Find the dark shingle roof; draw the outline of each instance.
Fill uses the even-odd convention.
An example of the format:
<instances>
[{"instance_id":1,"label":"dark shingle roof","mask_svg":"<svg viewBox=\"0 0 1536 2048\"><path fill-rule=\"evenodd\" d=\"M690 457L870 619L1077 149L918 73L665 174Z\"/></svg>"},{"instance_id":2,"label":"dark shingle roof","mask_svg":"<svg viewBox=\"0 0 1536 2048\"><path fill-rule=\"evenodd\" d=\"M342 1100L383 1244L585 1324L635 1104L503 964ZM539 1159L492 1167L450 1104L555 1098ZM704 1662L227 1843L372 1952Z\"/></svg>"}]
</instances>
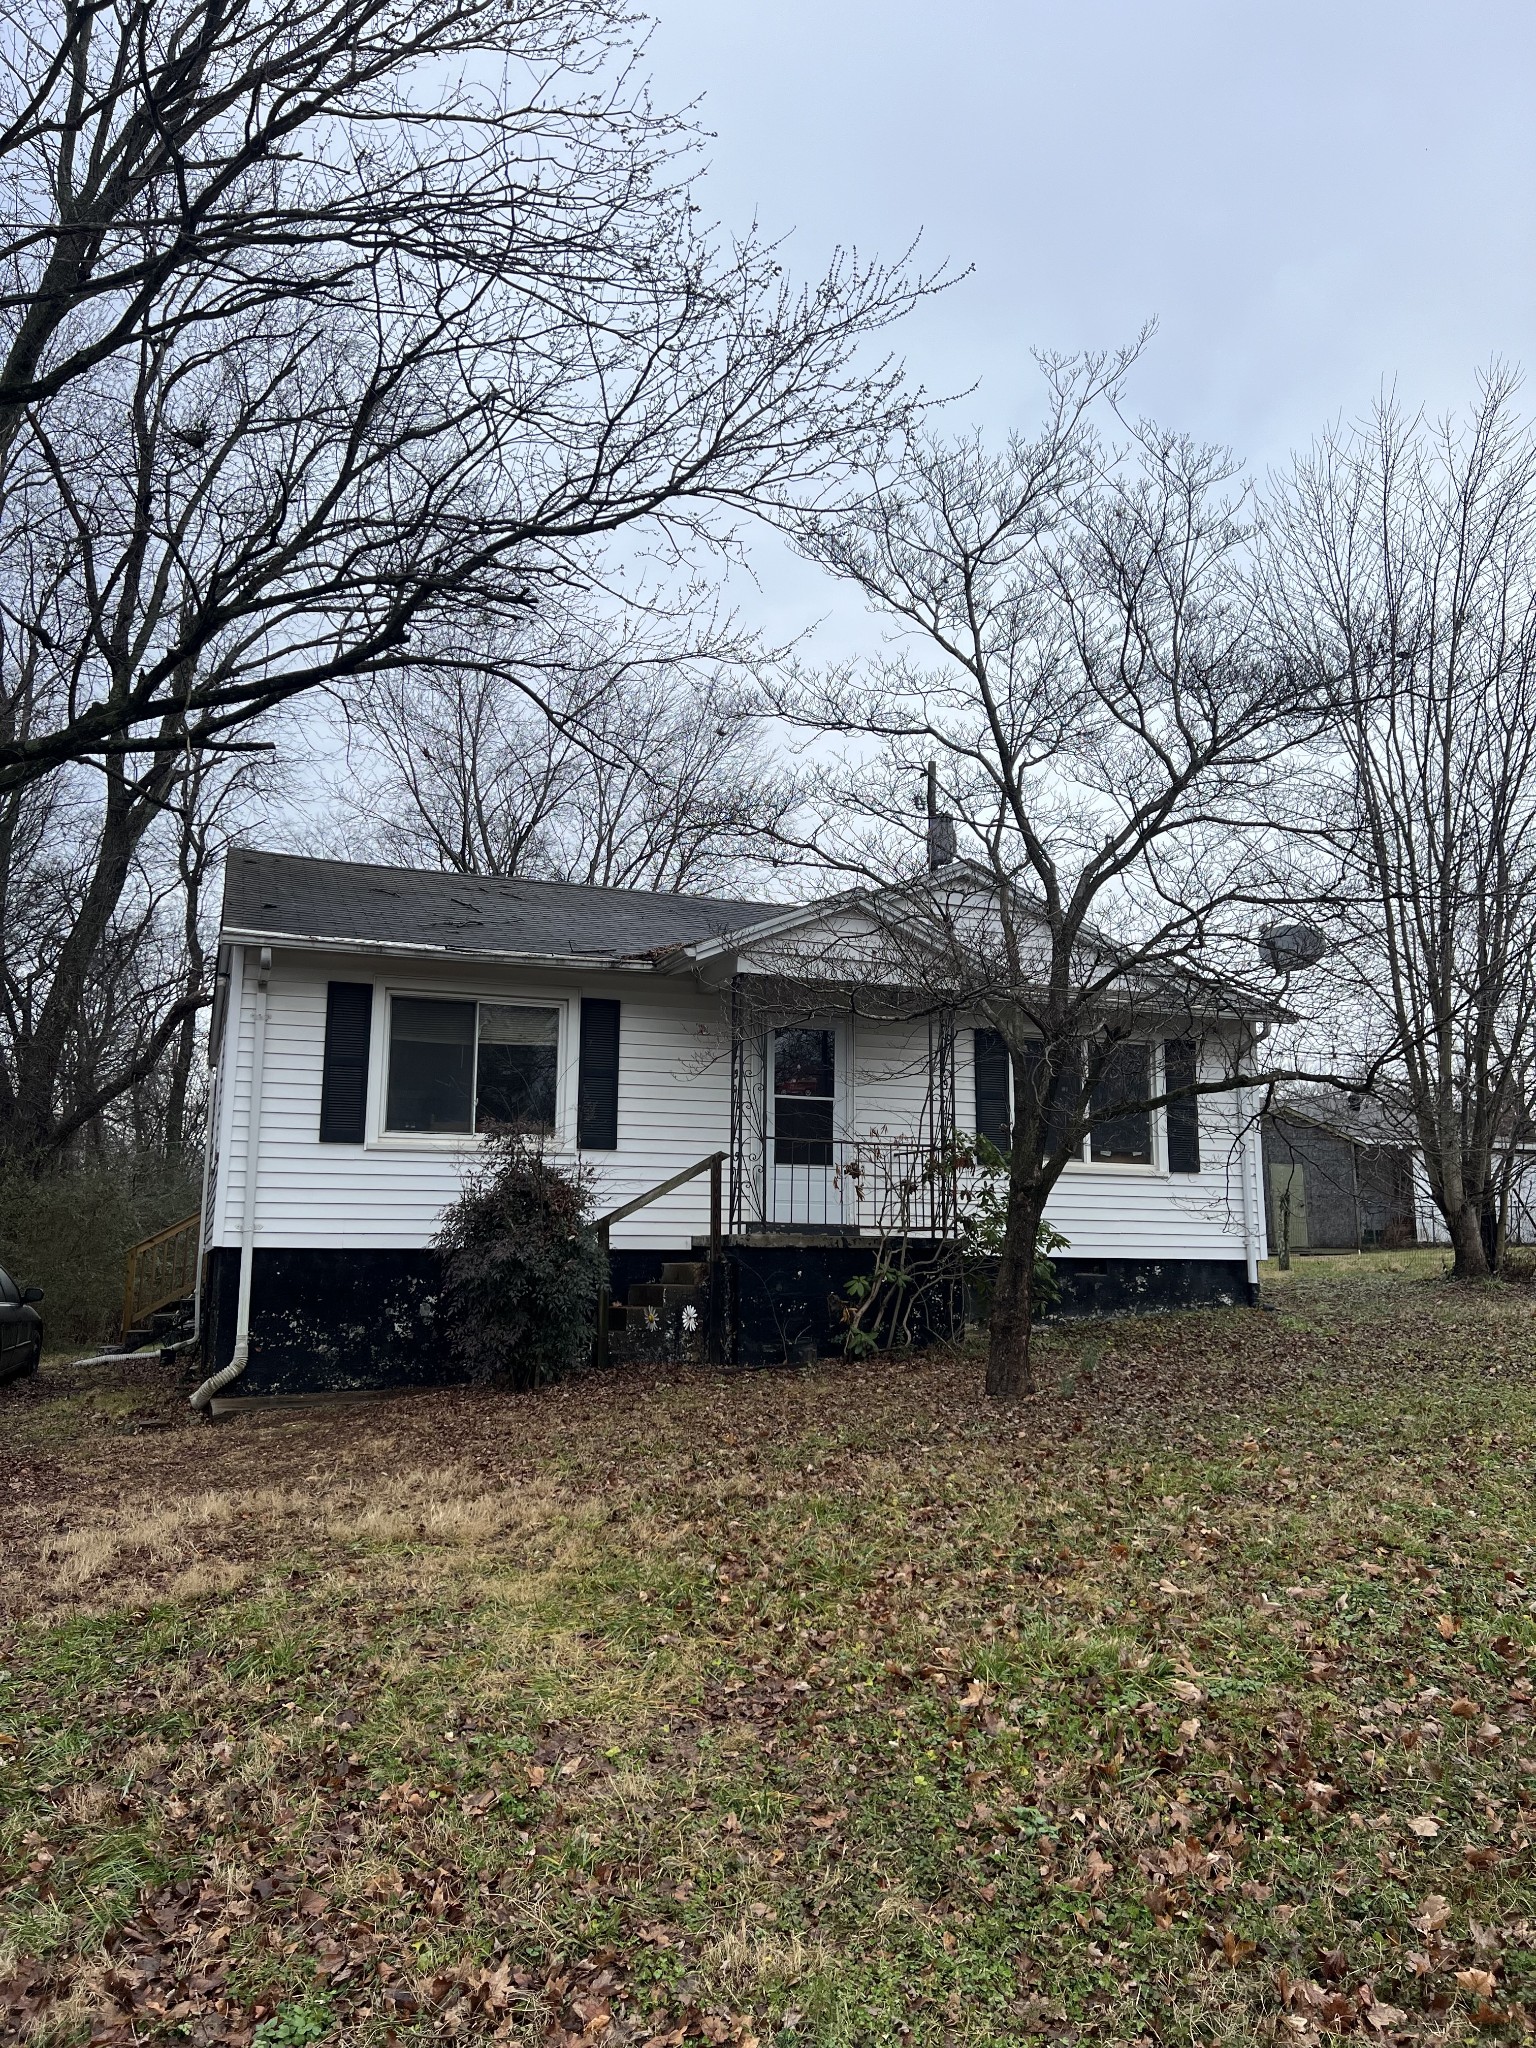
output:
<instances>
[{"instance_id":1,"label":"dark shingle roof","mask_svg":"<svg viewBox=\"0 0 1536 2048\"><path fill-rule=\"evenodd\" d=\"M456 953L495 952L553 957L596 956L643 958L668 947L730 931L781 914L786 905L395 868L233 848L227 858L222 923L231 932L434 948Z\"/></svg>"}]
</instances>

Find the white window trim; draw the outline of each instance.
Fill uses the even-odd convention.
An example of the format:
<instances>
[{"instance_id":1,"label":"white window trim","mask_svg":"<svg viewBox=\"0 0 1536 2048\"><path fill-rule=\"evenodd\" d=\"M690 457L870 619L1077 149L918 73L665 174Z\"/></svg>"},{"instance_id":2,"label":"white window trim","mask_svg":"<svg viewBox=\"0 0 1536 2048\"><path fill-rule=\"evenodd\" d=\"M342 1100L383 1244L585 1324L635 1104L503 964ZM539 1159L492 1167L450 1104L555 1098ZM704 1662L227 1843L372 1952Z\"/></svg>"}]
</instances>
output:
<instances>
[{"instance_id":1,"label":"white window trim","mask_svg":"<svg viewBox=\"0 0 1536 2048\"><path fill-rule=\"evenodd\" d=\"M1102 1161L1092 1158L1092 1131L1086 1135L1080 1154L1068 1156L1062 1171L1088 1170L1096 1175L1123 1174L1141 1178L1187 1181L1197 1179L1199 1175L1173 1175L1168 1165L1167 1104L1148 1112L1151 1125L1152 1159L1145 1163ZM1165 1087L1165 1046L1168 1033L1164 1031L1143 1041L1150 1047L1149 1072L1151 1095L1162 1094ZM964 1068L957 1060L956 1089L969 1085L974 1094L974 1054ZM1016 1115L1011 1064L1008 1077L1010 1123ZM1203 1062L1197 1054L1196 1079L1203 1078Z\"/></svg>"},{"instance_id":2,"label":"white window trim","mask_svg":"<svg viewBox=\"0 0 1536 2048\"><path fill-rule=\"evenodd\" d=\"M389 1129L386 1124L391 1006L396 998L557 1010L556 1112L551 1147L557 1155L576 1155L575 1126L579 1036L572 1028L571 1010L577 999L568 994L519 988L515 994L478 987L447 987L389 983L375 985L385 1000L375 1000L370 1064L367 1150L445 1155L483 1149L491 1140L479 1132L417 1133ZM478 1067L478 1019L475 1055Z\"/></svg>"}]
</instances>

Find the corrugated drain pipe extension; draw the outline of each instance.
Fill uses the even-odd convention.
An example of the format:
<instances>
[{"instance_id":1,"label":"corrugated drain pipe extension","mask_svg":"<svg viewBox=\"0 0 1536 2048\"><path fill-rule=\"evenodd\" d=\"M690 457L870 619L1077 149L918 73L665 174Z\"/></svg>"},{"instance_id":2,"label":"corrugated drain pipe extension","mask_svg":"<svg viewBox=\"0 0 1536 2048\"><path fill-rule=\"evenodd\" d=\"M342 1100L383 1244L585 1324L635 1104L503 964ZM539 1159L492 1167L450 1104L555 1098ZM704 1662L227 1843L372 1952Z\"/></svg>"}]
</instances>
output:
<instances>
[{"instance_id":1,"label":"corrugated drain pipe extension","mask_svg":"<svg viewBox=\"0 0 1536 2048\"><path fill-rule=\"evenodd\" d=\"M192 1407L204 1410L214 1397L243 1373L249 1361L253 1253L268 991L272 955L270 946L260 949L257 979L251 1080L247 1124L247 1141L235 1343L230 1362L203 1382L190 1397Z\"/></svg>"}]
</instances>

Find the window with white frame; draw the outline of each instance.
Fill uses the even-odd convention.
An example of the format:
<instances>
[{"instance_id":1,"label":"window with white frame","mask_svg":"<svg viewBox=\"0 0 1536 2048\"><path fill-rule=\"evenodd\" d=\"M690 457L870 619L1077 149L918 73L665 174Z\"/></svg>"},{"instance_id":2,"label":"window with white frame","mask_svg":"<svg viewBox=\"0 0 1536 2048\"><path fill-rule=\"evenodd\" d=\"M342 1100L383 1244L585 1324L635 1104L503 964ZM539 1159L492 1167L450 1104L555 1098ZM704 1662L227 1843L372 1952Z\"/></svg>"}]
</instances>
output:
<instances>
[{"instance_id":1,"label":"window with white frame","mask_svg":"<svg viewBox=\"0 0 1536 2048\"><path fill-rule=\"evenodd\" d=\"M506 1125L551 1135L555 1131L560 1013L558 1007L397 996L390 1003L385 1128L391 1132L418 1134L468 1134Z\"/></svg>"}]
</instances>

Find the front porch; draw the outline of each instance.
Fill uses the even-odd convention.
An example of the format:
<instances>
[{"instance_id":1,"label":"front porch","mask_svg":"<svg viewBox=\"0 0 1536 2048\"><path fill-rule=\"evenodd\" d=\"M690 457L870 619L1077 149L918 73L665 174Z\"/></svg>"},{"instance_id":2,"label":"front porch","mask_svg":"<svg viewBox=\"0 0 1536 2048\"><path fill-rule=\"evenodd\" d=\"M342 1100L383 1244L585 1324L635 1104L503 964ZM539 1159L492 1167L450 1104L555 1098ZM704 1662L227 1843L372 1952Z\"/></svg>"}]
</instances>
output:
<instances>
[{"instance_id":1,"label":"front porch","mask_svg":"<svg viewBox=\"0 0 1536 2048\"><path fill-rule=\"evenodd\" d=\"M930 1285L938 1275L941 1304L936 1322L925 1305L913 1326L926 1335L952 1332L958 1312L958 1273L952 1253L959 1226L959 1181L955 1151L910 1139L770 1137L742 1171L726 1154L711 1155L598 1220L599 1235L609 1253L611 1284L601 1308L594 1352L599 1364L615 1358L694 1359L727 1366L804 1360L839 1348L846 1333L850 1282L893 1264L910 1265ZM709 1177L710 1229L693 1235L686 1251L614 1248L611 1228L687 1182Z\"/></svg>"},{"instance_id":2,"label":"front porch","mask_svg":"<svg viewBox=\"0 0 1536 2048\"><path fill-rule=\"evenodd\" d=\"M761 1242L764 1233L839 1231L856 1241L896 1236L951 1237L957 1226L955 1021L948 1009L911 1012L894 994L882 1003L879 993L740 974L729 991L731 1083L727 1230L732 1237Z\"/></svg>"}]
</instances>

